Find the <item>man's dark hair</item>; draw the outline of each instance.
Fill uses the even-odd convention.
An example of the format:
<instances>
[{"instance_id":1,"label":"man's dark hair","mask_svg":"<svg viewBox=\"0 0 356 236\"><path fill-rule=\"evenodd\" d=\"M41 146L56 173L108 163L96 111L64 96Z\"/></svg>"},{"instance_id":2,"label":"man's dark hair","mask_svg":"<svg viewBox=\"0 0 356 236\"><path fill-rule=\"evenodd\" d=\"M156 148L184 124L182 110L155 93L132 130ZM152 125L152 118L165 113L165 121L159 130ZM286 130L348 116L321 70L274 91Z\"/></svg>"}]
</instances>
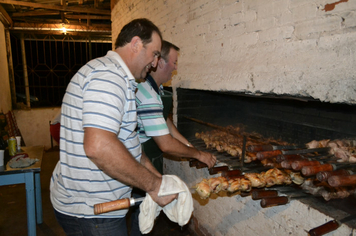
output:
<instances>
[{"instance_id":1,"label":"man's dark hair","mask_svg":"<svg viewBox=\"0 0 356 236\"><path fill-rule=\"evenodd\" d=\"M168 56L171 48L172 48L178 52L179 52L180 48L175 45L167 41L163 40L162 45L161 54L161 58L165 60L166 61L168 60Z\"/></svg>"},{"instance_id":2,"label":"man's dark hair","mask_svg":"<svg viewBox=\"0 0 356 236\"><path fill-rule=\"evenodd\" d=\"M139 36L142 41L144 46L152 41L152 36L153 32L156 32L162 40L162 36L160 31L158 27L155 25L149 20L144 18L139 18L141 19L136 19L130 22L123 27L116 40L115 45L115 49L124 46L131 41L134 36Z\"/></svg>"}]
</instances>

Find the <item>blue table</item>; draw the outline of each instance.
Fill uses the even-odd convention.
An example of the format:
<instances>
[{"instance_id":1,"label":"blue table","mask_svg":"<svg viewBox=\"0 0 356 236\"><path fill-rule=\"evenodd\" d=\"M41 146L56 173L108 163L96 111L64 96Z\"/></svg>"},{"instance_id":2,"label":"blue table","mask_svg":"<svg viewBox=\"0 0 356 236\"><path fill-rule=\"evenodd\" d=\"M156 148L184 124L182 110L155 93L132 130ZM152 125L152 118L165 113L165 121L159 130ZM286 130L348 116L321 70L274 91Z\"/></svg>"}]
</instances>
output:
<instances>
[{"instance_id":1,"label":"blue table","mask_svg":"<svg viewBox=\"0 0 356 236\"><path fill-rule=\"evenodd\" d=\"M0 186L18 184L25 184L26 190L27 219L28 231L28 236L36 236L36 221L38 225L43 222L42 213L42 204L41 191L40 174L42 158L44 150L44 146L36 146L32 147L21 147L22 151L28 154L30 158L37 158L39 161L35 163L31 166L23 168L11 168L7 162L9 158L5 156L5 160L6 166L0 166Z\"/></svg>"}]
</instances>

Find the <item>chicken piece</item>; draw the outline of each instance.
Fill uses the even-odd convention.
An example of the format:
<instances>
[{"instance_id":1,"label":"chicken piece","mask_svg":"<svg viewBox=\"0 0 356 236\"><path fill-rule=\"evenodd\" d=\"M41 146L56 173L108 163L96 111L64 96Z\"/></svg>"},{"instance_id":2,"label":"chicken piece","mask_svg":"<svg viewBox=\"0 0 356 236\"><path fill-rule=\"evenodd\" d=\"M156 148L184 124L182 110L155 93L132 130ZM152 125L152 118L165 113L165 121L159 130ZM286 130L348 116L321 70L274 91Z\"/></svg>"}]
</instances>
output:
<instances>
[{"instance_id":1,"label":"chicken piece","mask_svg":"<svg viewBox=\"0 0 356 236\"><path fill-rule=\"evenodd\" d=\"M239 178L235 178L237 179L233 179L229 180L229 186L227 190L230 192L235 192L241 189L241 179Z\"/></svg>"},{"instance_id":2,"label":"chicken piece","mask_svg":"<svg viewBox=\"0 0 356 236\"><path fill-rule=\"evenodd\" d=\"M266 178L265 176L266 186L266 187L270 187L275 185L277 182L277 178L276 180L275 176L267 176Z\"/></svg>"},{"instance_id":3,"label":"chicken piece","mask_svg":"<svg viewBox=\"0 0 356 236\"><path fill-rule=\"evenodd\" d=\"M318 148L319 146L319 142L315 140L312 140L312 141L306 144L306 145L309 149L312 148Z\"/></svg>"},{"instance_id":4,"label":"chicken piece","mask_svg":"<svg viewBox=\"0 0 356 236\"><path fill-rule=\"evenodd\" d=\"M229 180L229 186L227 190L230 192L243 191L247 192L251 190L252 186L250 181L244 178L234 178Z\"/></svg>"},{"instance_id":5,"label":"chicken piece","mask_svg":"<svg viewBox=\"0 0 356 236\"><path fill-rule=\"evenodd\" d=\"M320 140L319 143L319 147L327 147L327 145L330 140L331 139L323 139L325 140Z\"/></svg>"},{"instance_id":6,"label":"chicken piece","mask_svg":"<svg viewBox=\"0 0 356 236\"><path fill-rule=\"evenodd\" d=\"M287 173L276 168L275 168L268 170L264 175L265 179L266 178L270 176L274 176L275 178L275 184L279 185L284 184L291 184L292 182L291 178Z\"/></svg>"},{"instance_id":7,"label":"chicken piece","mask_svg":"<svg viewBox=\"0 0 356 236\"><path fill-rule=\"evenodd\" d=\"M229 154L234 157L236 157L242 154L242 149L236 146L228 146L226 150L228 154Z\"/></svg>"},{"instance_id":8,"label":"chicken piece","mask_svg":"<svg viewBox=\"0 0 356 236\"><path fill-rule=\"evenodd\" d=\"M228 181L225 177L219 176L221 177L217 177L219 178L221 182L220 186L221 190L225 191L226 190L228 189L229 185Z\"/></svg>"},{"instance_id":9,"label":"chicken piece","mask_svg":"<svg viewBox=\"0 0 356 236\"><path fill-rule=\"evenodd\" d=\"M241 183L240 190L243 191L247 192L251 191L252 187L251 183L248 179L242 178L241 177L240 182Z\"/></svg>"},{"instance_id":10,"label":"chicken piece","mask_svg":"<svg viewBox=\"0 0 356 236\"><path fill-rule=\"evenodd\" d=\"M345 150L340 148L337 148L333 149L335 157L339 158L343 161L341 162L348 162L350 154Z\"/></svg>"},{"instance_id":11,"label":"chicken piece","mask_svg":"<svg viewBox=\"0 0 356 236\"><path fill-rule=\"evenodd\" d=\"M218 186L222 183L221 182L218 178L210 178L209 180L208 178L208 183L210 188L210 192L219 192L220 190L220 186Z\"/></svg>"},{"instance_id":12,"label":"chicken piece","mask_svg":"<svg viewBox=\"0 0 356 236\"><path fill-rule=\"evenodd\" d=\"M354 154L349 157L349 162L352 163L356 163L356 154L355 156Z\"/></svg>"},{"instance_id":13,"label":"chicken piece","mask_svg":"<svg viewBox=\"0 0 356 236\"><path fill-rule=\"evenodd\" d=\"M304 181L305 180L300 173L301 172L294 172L289 170L285 170L286 173L289 174L290 177L292 182L298 185L301 185Z\"/></svg>"},{"instance_id":14,"label":"chicken piece","mask_svg":"<svg viewBox=\"0 0 356 236\"><path fill-rule=\"evenodd\" d=\"M260 179L259 175L256 173L247 173L243 176L249 180L250 180L252 188L253 187L255 187L259 188L264 187L266 183L265 181Z\"/></svg>"},{"instance_id":15,"label":"chicken piece","mask_svg":"<svg viewBox=\"0 0 356 236\"><path fill-rule=\"evenodd\" d=\"M318 187L314 185L313 180L309 179L306 179L302 185L301 184L302 189L311 194L315 196L321 196L324 191L326 191L324 187L320 186Z\"/></svg>"},{"instance_id":16,"label":"chicken piece","mask_svg":"<svg viewBox=\"0 0 356 236\"><path fill-rule=\"evenodd\" d=\"M355 190L349 190L345 188L341 187L342 188L336 188L329 191L327 190L321 191L321 194L324 199L324 200L328 201L332 199L340 199L349 197Z\"/></svg>"},{"instance_id":17,"label":"chicken piece","mask_svg":"<svg viewBox=\"0 0 356 236\"><path fill-rule=\"evenodd\" d=\"M205 179L203 179L198 185L197 183L196 190L196 191L201 198L204 199L208 198L209 197L211 193L210 191L210 187L208 181Z\"/></svg>"},{"instance_id":18,"label":"chicken piece","mask_svg":"<svg viewBox=\"0 0 356 236\"><path fill-rule=\"evenodd\" d=\"M252 153L248 152L247 155L251 157L252 161L256 161L257 159L256 153Z\"/></svg>"},{"instance_id":19,"label":"chicken piece","mask_svg":"<svg viewBox=\"0 0 356 236\"><path fill-rule=\"evenodd\" d=\"M214 178L210 178L208 181L210 188L210 192L214 192L217 193L221 191L222 190L226 190L228 187L228 182L225 177L216 177Z\"/></svg>"}]
</instances>

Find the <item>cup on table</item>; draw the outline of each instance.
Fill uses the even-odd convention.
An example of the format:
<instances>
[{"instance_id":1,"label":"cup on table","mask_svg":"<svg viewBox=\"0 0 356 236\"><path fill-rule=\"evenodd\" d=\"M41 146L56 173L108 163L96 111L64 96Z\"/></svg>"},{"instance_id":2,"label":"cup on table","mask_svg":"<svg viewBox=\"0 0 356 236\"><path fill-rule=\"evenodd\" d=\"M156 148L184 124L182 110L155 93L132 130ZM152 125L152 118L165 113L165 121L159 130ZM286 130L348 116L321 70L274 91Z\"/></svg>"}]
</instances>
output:
<instances>
[{"instance_id":1,"label":"cup on table","mask_svg":"<svg viewBox=\"0 0 356 236\"><path fill-rule=\"evenodd\" d=\"M3 166L4 164L4 154L5 150L0 150L0 166Z\"/></svg>"},{"instance_id":2,"label":"cup on table","mask_svg":"<svg viewBox=\"0 0 356 236\"><path fill-rule=\"evenodd\" d=\"M17 146L17 151L20 151L21 149L21 136L16 136Z\"/></svg>"}]
</instances>

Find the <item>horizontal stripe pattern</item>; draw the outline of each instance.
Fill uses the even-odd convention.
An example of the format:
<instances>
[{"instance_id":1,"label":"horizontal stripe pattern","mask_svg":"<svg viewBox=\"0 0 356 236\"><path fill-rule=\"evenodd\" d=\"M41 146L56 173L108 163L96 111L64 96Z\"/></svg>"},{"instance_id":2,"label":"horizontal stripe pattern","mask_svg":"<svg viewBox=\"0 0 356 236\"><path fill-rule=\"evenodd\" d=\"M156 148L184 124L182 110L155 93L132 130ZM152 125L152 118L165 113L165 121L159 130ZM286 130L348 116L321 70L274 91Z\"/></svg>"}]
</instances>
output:
<instances>
[{"instance_id":1,"label":"horizontal stripe pattern","mask_svg":"<svg viewBox=\"0 0 356 236\"><path fill-rule=\"evenodd\" d=\"M63 98L60 137L60 160L56 166L51 179L51 200L55 209L64 214L80 217L92 218L97 217L124 217L127 210L116 211L96 216L93 210L94 204L130 197L131 187L111 178L102 171L86 156L83 145L84 133L84 128L91 127L108 131L116 134L118 138L139 162L141 157L141 147L138 135L135 131L137 124L135 97L136 84L133 77L120 57L116 52L110 51L106 56L92 60L82 67L72 79Z\"/></svg>"},{"instance_id":2,"label":"horizontal stripe pattern","mask_svg":"<svg viewBox=\"0 0 356 236\"><path fill-rule=\"evenodd\" d=\"M163 104L160 95L154 90L152 86L148 80L137 85L136 100L137 111L138 131L139 136L141 144L147 141L152 137L155 136L160 136L170 134L165 120L163 114Z\"/></svg>"}]
</instances>

